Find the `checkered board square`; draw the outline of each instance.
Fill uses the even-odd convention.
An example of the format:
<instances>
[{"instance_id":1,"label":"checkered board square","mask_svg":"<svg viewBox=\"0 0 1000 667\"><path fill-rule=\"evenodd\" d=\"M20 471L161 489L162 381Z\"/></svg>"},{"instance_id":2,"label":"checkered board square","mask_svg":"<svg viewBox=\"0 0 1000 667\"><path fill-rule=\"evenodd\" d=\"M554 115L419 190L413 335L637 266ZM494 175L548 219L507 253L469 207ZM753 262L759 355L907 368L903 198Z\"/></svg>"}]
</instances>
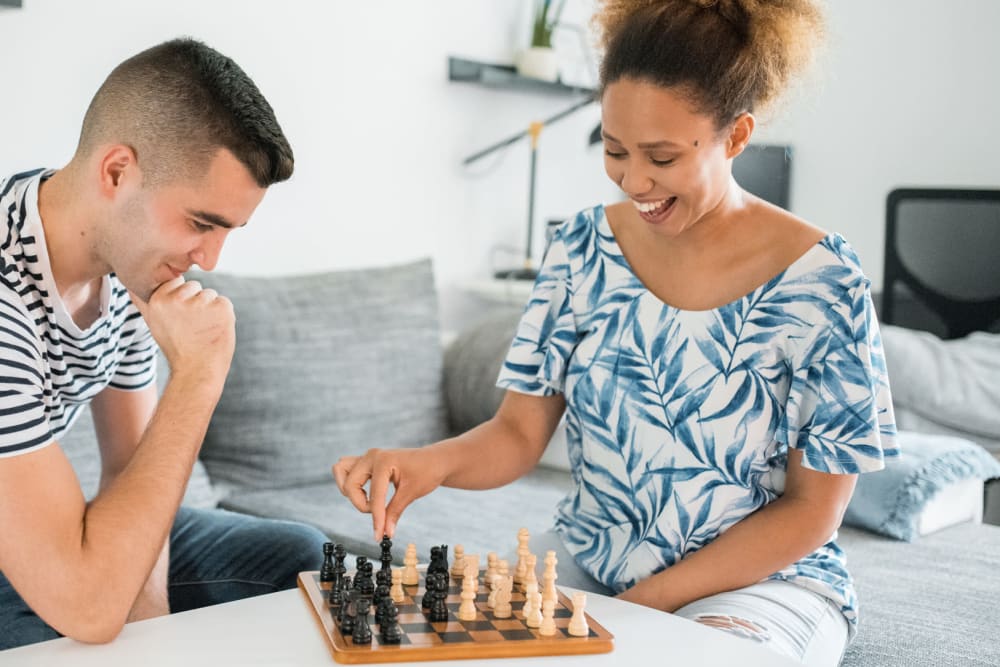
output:
<instances>
[{"instance_id":1,"label":"checkered board square","mask_svg":"<svg viewBox=\"0 0 1000 667\"><path fill-rule=\"evenodd\" d=\"M557 632L551 636L540 635L537 628L528 628L523 619L524 593L513 592L511 603L513 613L509 619L496 619L487 603L488 590L483 583L483 571L479 578L479 592L476 599L477 618L469 622L457 619L461 589L461 580L451 582L446 604L449 610L449 620L444 622L430 622L422 611L420 601L424 592L423 586L404 586L405 600L397 605L399 611L398 620L401 631L401 643L397 645L380 645L378 626L373 623L373 614L369 614L373 640L370 645L355 645L350 636L344 637L336 627L336 610L330 608L327 598L330 584L320 584L319 572L302 572L298 579L299 587L308 599L336 661L343 663L368 663L480 658L604 653L613 650L613 635L587 615L590 632L586 637L572 637L567 630L572 613L572 602L559 592L554 615Z\"/></svg>"}]
</instances>

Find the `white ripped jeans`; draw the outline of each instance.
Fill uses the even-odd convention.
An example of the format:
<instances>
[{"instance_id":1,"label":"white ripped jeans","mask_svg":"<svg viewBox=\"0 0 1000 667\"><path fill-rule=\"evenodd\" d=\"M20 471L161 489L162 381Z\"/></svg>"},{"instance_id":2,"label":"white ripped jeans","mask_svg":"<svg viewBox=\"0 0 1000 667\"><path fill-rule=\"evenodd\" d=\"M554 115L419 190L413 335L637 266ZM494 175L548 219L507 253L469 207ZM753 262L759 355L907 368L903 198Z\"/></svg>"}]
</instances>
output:
<instances>
[{"instance_id":1,"label":"white ripped jeans","mask_svg":"<svg viewBox=\"0 0 1000 667\"><path fill-rule=\"evenodd\" d=\"M833 603L821 596L798 585L783 581L769 580L734 591L725 592L695 601L673 612L678 615L756 642L811 667L835 667L839 665L848 639L847 621ZM579 567L564 546L556 533L551 531L531 539L532 552L542 559L546 550L555 550L558 558L558 584L578 589L613 596L614 592L599 582ZM515 554L510 562L517 562Z\"/></svg>"}]
</instances>

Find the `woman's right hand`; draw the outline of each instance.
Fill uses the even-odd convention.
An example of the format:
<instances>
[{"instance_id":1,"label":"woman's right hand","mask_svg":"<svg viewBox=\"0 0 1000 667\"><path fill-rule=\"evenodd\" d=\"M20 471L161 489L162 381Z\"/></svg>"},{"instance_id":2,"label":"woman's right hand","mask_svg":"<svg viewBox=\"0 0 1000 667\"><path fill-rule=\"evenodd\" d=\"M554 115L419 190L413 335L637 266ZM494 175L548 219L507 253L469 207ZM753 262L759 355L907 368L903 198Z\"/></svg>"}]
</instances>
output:
<instances>
[{"instance_id":1,"label":"woman's right hand","mask_svg":"<svg viewBox=\"0 0 1000 667\"><path fill-rule=\"evenodd\" d=\"M342 457L332 468L333 475L342 494L347 497L358 510L372 515L375 541L381 540L384 534L392 538L399 519L405 508L415 500L429 493L442 484L447 475L445 463L438 455L438 448L430 446L418 448L388 449L371 449L363 455ZM386 499L390 482L394 488L393 496L387 505Z\"/></svg>"}]
</instances>

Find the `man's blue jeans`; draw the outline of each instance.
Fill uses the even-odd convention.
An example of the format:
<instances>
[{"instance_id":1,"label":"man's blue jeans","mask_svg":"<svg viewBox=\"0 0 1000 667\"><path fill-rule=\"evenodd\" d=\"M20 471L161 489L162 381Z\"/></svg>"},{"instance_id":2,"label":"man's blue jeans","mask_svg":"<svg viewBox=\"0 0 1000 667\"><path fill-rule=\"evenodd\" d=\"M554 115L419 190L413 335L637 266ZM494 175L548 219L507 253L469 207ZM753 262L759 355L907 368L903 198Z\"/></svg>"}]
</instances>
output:
<instances>
[{"instance_id":1,"label":"man's blue jeans","mask_svg":"<svg viewBox=\"0 0 1000 667\"><path fill-rule=\"evenodd\" d=\"M170 536L170 562L168 586L170 610L177 612L296 587L297 572L320 569L323 560L322 545L327 539L316 529L302 524L257 518L221 510L201 510L182 507L177 514ZM0 574L0 650L55 638L61 636L28 607L1 572Z\"/></svg>"}]
</instances>

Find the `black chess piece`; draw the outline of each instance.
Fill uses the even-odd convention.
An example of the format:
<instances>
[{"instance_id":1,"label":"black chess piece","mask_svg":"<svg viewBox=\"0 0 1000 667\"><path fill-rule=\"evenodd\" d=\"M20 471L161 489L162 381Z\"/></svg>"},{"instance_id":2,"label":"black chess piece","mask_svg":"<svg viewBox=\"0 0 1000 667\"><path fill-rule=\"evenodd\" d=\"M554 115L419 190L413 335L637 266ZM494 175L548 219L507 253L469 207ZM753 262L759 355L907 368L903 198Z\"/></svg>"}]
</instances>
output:
<instances>
[{"instance_id":1,"label":"black chess piece","mask_svg":"<svg viewBox=\"0 0 1000 667\"><path fill-rule=\"evenodd\" d=\"M398 623L398 609L394 603L390 600L383 615L384 619L380 627L381 636L379 641L383 644L399 644L401 641L401 630Z\"/></svg>"},{"instance_id":2,"label":"black chess piece","mask_svg":"<svg viewBox=\"0 0 1000 667\"><path fill-rule=\"evenodd\" d=\"M348 636L353 632L354 626L354 615L356 612L355 602L356 592L345 587L343 600L339 612L337 623L340 630L343 636ZM346 576L345 580L349 586L350 582L350 578Z\"/></svg>"},{"instance_id":3,"label":"black chess piece","mask_svg":"<svg viewBox=\"0 0 1000 667\"><path fill-rule=\"evenodd\" d=\"M334 545L335 572L335 576L342 579L342 577L346 574L347 570L345 565L346 553L346 547L340 543ZM341 590L342 588L342 582L341 584Z\"/></svg>"},{"instance_id":4,"label":"black chess piece","mask_svg":"<svg viewBox=\"0 0 1000 667\"><path fill-rule=\"evenodd\" d=\"M367 556L358 556L356 560L356 564L354 582L354 590L360 590L362 583L364 569L368 562Z\"/></svg>"},{"instance_id":5,"label":"black chess piece","mask_svg":"<svg viewBox=\"0 0 1000 667\"><path fill-rule=\"evenodd\" d=\"M389 587L381 584L376 587L376 591L373 599L373 603L375 610L375 621L379 626L383 621L383 613L386 601L392 602L389 593Z\"/></svg>"},{"instance_id":6,"label":"black chess piece","mask_svg":"<svg viewBox=\"0 0 1000 667\"><path fill-rule=\"evenodd\" d=\"M388 536L383 536L383 537L380 543L381 549L381 554L380 559L382 566L380 571L388 573L391 582L391 570L392 556L391 552L392 542Z\"/></svg>"},{"instance_id":7,"label":"black chess piece","mask_svg":"<svg viewBox=\"0 0 1000 667\"><path fill-rule=\"evenodd\" d=\"M434 598L434 593L436 589L435 580L436 582L436 574L426 572L424 579L424 594L421 600L421 609L424 614L428 614L431 608Z\"/></svg>"},{"instance_id":8,"label":"black chess piece","mask_svg":"<svg viewBox=\"0 0 1000 667\"><path fill-rule=\"evenodd\" d=\"M430 575L441 571L441 553L440 546L432 546L430 550L430 557L426 573Z\"/></svg>"},{"instance_id":9,"label":"black chess piece","mask_svg":"<svg viewBox=\"0 0 1000 667\"><path fill-rule=\"evenodd\" d=\"M436 573L433 577L434 588L430 611L428 617L431 622L446 622L449 618L449 611L447 607L446 602L448 591L448 581L444 574L440 573Z\"/></svg>"},{"instance_id":10,"label":"black chess piece","mask_svg":"<svg viewBox=\"0 0 1000 667\"><path fill-rule=\"evenodd\" d=\"M335 564L335 577L328 596L328 603L332 608L340 607L343 601L343 595L345 588L345 578L349 583L350 579L344 575Z\"/></svg>"},{"instance_id":11,"label":"black chess piece","mask_svg":"<svg viewBox=\"0 0 1000 667\"><path fill-rule=\"evenodd\" d=\"M373 571L374 565L370 562L365 562L363 565L363 575L361 570L357 576L361 579L361 585L356 587L362 595L369 597L373 596L375 589L375 583L373 579Z\"/></svg>"},{"instance_id":12,"label":"black chess piece","mask_svg":"<svg viewBox=\"0 0 1000 667\"><path fill-rule=\"evenodd\" d=\"M325 542L322 549L324 557L320 573L320 583L333 583L335 576L335 569L333 561L334 545L332 542Z\"/></svg>"},{"instance_id":13,"label":"black chess piece","mask_svg":"<svg viewBox=\"0 0 1000 667\"><path fill-rule=\"evenodd\" d=\"M368 621L368 617L370 602L368 598L364 597L360 597L355 602L356 613L354 627L352 633L352 639L355 644L370 644L372 641L372 633Z\"/></svg>"}]
</instances>

